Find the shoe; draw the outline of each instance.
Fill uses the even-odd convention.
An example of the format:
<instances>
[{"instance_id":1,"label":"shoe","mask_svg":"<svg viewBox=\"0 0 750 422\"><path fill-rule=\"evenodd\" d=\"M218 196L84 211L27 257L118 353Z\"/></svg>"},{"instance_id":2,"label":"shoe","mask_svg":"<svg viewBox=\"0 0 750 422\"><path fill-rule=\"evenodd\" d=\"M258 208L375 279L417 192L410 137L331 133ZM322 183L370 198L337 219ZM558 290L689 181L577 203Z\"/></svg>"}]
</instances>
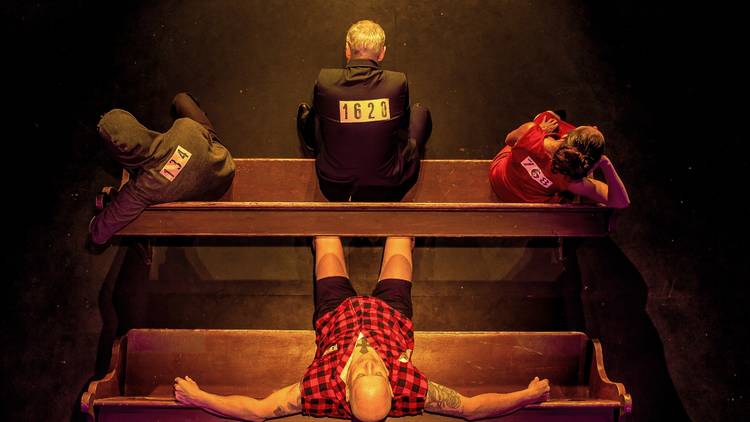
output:
<instances>
[{"instance_id":1,"label":"shoe","mask_svg":"<svg viewBox=\"0 0 750 422\"><path fill-rule=\"evenodd\" d=\"M109 241L102 244L98 244L93 241L90 234L89 234L86 239L84 246L89 253L93 255L100 255L109 247L110 243Z\"/></svg>"},{"instance_id":2,"label":"shoe","mask_svg":"<svg viewBox=\"0 0 750 422\"><path fill-rule=\"evenodd\" d=\"M111 186L106 186L102 188L101 192L96 195L95 200L95 209L98 213L103 210L117 197L118 191L115 187Z\"/></svg>"},{"instance_id":3,"label":"shoe","mask_svg":"<svg viewBox=\"0 0 750 422\"><path fill-rule=\"evenodd\" d=\"M309 119L311 118L312 110L309 104L305 103L302 103L298 106L296 123L297 125L297 132L300 142L300 143L306 152L314 154L316 153L316 146L314 143L314 136L310 136L310 134L306 133L306 129Z\"/></svg>"}]
</instances>

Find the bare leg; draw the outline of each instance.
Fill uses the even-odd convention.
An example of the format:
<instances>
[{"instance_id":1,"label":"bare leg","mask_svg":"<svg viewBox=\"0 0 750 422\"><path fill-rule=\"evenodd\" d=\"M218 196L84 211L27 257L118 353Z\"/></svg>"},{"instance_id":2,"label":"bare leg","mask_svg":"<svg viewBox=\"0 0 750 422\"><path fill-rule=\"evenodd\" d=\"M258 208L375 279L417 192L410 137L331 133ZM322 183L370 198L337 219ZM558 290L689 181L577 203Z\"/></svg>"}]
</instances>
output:
<instances>
[{"instance_id":1,"label":"bare leg","mask_svg":"<svg viewBox=\"0 0 750 422\"><path fill-rule=\"evenodd\" d=\"M378 280L389 279L399 279L411 282L412 278L412 269L413 265L412 256L414 241L414 237L388 237L385 244L380 274Z\"/></svg>"},{"instance_id":2,"label":"bare leg","mask_svg":"<svg viewBox=\"0 0 750 422\"><path fill-rule=\"evenodd\" d=\"M315 256L315 271L316 281L325 278L339 276L348 278L348 274L343 249L340 238L336 236L318 236L314 238Z\"/></svg>"}]
</instances>

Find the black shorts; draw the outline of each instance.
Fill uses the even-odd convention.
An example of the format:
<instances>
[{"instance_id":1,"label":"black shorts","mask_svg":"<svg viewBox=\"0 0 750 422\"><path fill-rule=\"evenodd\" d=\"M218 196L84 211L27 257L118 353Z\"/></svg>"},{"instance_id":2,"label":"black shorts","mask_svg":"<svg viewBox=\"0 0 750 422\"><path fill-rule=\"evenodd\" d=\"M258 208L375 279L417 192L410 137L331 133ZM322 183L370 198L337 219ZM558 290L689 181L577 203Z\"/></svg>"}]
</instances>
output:
<instances>
[{"instance_id":1,"label":"black shorts","mask_svg":"<svg viewBox=\"0 0 750 422\"><path fill-rule=\"evenodd\" d=\"M335 276L333 277L327 277L316 281L315 294L315 309L314 313L313 324L322 316L336 308L347 298L357 296L356 292L353 288L349 279L341 276ZM398 279L383 279L378 282L371 296L381 300L400 312L411 320L413 314L411 296L411 287L412 283L406 280Z\"/></svg>"}]
</instances>

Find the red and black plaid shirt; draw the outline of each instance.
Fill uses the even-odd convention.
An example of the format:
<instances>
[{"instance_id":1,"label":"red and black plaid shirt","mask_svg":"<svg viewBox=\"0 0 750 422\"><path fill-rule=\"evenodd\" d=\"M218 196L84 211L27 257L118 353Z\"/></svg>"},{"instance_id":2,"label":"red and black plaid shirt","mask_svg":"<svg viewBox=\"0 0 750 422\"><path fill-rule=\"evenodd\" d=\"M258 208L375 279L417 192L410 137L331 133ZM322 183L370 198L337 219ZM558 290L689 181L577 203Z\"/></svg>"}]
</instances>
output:
<instances>
[{"instance_id":1,"label":"red and black plaid shirt","mask_svg":"<svg viewBox=\"0 0 750 422\"><path fill-rule=\"evenodd\" d=\"M359 296L346 299L337 308L318 319L315 325L317 350L314 360L307 370L302 381L302 411L304 415L346 418L352 418L350 406L346 399L346 386L340 376L355 347L355 342L361 331L370 344L378 352L389 372L390 382L394 398L389 416L419 415L423 410L429 382L411 363L410 354L414 347L412 322L402 314L377 298Z\"/></svg>"}]
</instances>

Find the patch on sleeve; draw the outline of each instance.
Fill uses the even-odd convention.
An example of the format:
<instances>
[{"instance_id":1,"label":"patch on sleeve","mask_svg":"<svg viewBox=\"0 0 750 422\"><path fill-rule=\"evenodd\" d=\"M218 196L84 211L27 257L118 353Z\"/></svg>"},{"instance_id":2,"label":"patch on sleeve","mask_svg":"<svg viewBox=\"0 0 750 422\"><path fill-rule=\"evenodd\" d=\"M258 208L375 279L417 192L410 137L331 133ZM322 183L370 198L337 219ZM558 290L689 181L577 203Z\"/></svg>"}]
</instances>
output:
<instances>
[{"instance_id":1,"label":"patch on sleeve","mask_svg":"<svg viewBox=\"0 0 750 422\"><path fill-rule=\"evenodd\" d=\"M171 182L177 177L192 156L190 152L178 145L177 148L170 159L161 170L160 173Z\"/></svg>"},{"instance_id":2,"label":"patch on sleeve","mask_svg":"<svg viewBox=\"0 0 750 422\"><path fill-rule=\"evenodd\" d=\"M521 162L523 167L528 173L531 177L534 180L545 188L548 188L554 183L546 177L538 165L534 161L531 157L528 157Z\"/></svg>"},{"instance_id":3,"label":"patch on sleeve","mask_svg":"<svg viewBox=\"0 0 750 422\"><path fill-rule=\"evenodd\" d=\"M388 97L379 99L364 100L348 101L339 101L340 119L340 123L364 123L380 121L385 121L390 119L390 105Z\"/></svg>"}]
</instances>

